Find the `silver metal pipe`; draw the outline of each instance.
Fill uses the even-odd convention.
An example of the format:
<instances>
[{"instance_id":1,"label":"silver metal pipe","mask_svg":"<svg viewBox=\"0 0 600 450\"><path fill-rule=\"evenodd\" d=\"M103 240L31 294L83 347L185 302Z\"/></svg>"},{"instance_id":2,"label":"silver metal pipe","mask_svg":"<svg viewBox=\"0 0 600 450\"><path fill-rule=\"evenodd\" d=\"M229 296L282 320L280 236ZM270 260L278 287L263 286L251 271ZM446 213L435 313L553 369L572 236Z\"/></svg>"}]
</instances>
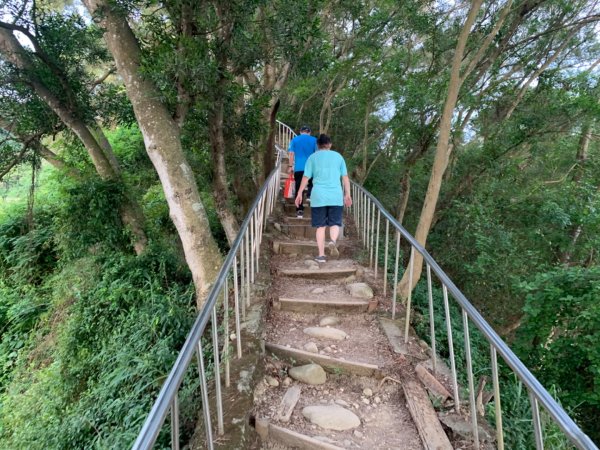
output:
<instances>
[{"instance_id":1,"label":"silver metal pipe","mask_svg":"<svg viewBox=\"0 0 600 450\"><path fill-rule=\"evenodd\" d=\"M429 264L427 264L427 274L428 296L429 309L430 331L430 338L432 353L432 361L433 373L435 377L437 374L437 362L436 343L435 330L434 315L433 300L432 289L431 268Z\"/></svg>"},{"instance_id":2,"label":"silver metal pipe","mask_svg":"<svg viewBox=\"0 0 600 450\"><path fill-rule=\"evenodd\" d=\"M375 278L377 278L378 272L378 260L379 248L380 228L380 224L381 212L382 211L378 210L377 221L376 241L375 250L375 261L374 274Z\"/></svg>"},{"instance_id":3,"label":"silver metal pipe","mask_svg":"<svg viewBox=\"0 0 600 450\"><path fill-rule=\"evenodd\" d=\"M538 401L534 394L529 390L529 394L532 412L532 416L534 429L534 433L536 446L536 450L543 450L544 448L542 430L540 416L539 406Z\"/></svg>"},{"instance_id":4,"label":"silver metal pipe","mask_svg":"<svg viewBox=\"0 0 600 450\"><path fill-rule=\"evenodd\" d=\"M255 262L254 255L256 242L255 241L255 237L254 226L255 222L254 218L256 213L253 213L250 220L250 239L251 237L250 246L250 274L250 282L254 284L255 276L254 264Z\"/></svg>"},{"instance_id":5,"label":"silver metal pipe","mask_svg":"<svg viewBox=\"0 0 600 450\"><path fill-rule=\"evenodd\" d=\"M246 260L246 274L245 278L246 286L246 304L249 308L251 304L250 289L250 281L251 277L250 272L250 259L251 261L250 248L249 231L247 227L245 234L246 234L245 242Z\"/></svg>"},{"instance_id":6,"label":"silver metal pipe","mask_svg":"<svg viewBox=\"0 0 600 450\"><path fill-rule=\"evenodd\" d=\"M455 411L459 413L460 407L460 399L459 394L455 360L453 342L452 333L451 322L448 298L448 293L446 285L442 283L443 289L443 295L445 314L447 331L448 343L450 357L452 376L453 388L455 407Z\"/></svg>"},{"instance_id":7,"label":"silver metal pipe","mask_svg":"<svg viewBox=\"0 0 600 450\"><path fill-rule=\"evenodd\" d=\"M245 287L246 283L245 282L245 253L244 240L242 240L240 247L240 300L242 304L243 316L245 319L245 311L248 304L248 299L246 298Z\"/></svg>"},{"instance_id":8,"label":"silver metal pipe","mask_svg":"<svg viewBox=\"0 0 600 450\"><path fill-rule=\"evenodd\" d=\"M217 430L219 435L224 435L223 409L221 383L221 375L219 353L218 331L217 322L216 305L212 311L212 320L211 318L212 326L213 350L214 361L215 383L216 404L217 414Z\"/></svg>"},{"instance_id":9,"label":"silver metal pipe","mask_svg":"<svg viewBox=\"0 0 600 450\"><path fill-rule=\"evenodd\" d=\"M493 386L494 395L495 411L496 433L497 450L504 450L504 441L502 419L502 413L500 393L499 378L496 350L493 345L490 345L491 355L491 362Z\"/></svg>"},{"instance_id":10,"label":"silver metal pipe","mask_svg":"<svg viewBox=\"0 0 600 450\"><path fill-rule=\"evenodd\" d=\"M372 204L371 225L370 248L370 267L373 268L374 243L375 231L375 205L374 203Z\"/></svg>"},{"instance_id":11,"label":"silver metal pipe","mask_svg":"<svg viewBox=\"0 0 600 450\"><path fill-rule=\"evenodd\" d=\"M212 433L212 427L210 413L210 408L208 396L208 392L206 379L206 375L203 358L203 353L201 339L199 339L197 345L197 350L196 354L198 363L198 369L200 377L200 382L202 402L207 444L207 449L213 450L214 447Z\"/></svg>"},{"instance_id":12,"label":"silver metal pipe","mask_svg":"<svg viewBox=\"0 0 600 450\"><path fill-rule=\"evenodd\" d=\"M363 225L362 223L363 231L363 246L367 247L367 237L366 239L367 233L367 201L368 197L364 194L362 195L363 199L362 205L363 207Z\"/></svg>"},{"instance_id":13,"label":"silver metal pipe","mask_svg":"<svg viewBox=\"0 0 600 450\"><path fill-rule=\"evenodd\" d=\"M392 319L396 319L396 303L398 291L398 269L400 254L400 233L396 232L396 262L394 266L394 290L392 296Z\"/></svg>"},{"instance_id":14,"label":"silver metal pipe","mask_svg":"<svg viewBox=\"0 0 600 450\"><path fill-rule=\"evenodd\" d=\"M229 351L230 347L229 324L229 301L228 282L227 277L224 282L223 297L223 326L224 332L223 354L223 358L225 362L225 386L230 388L230 353Z\"/></svg>"},{"instance_id":15,"label":"silver metal pipe","mask_svg":"<svg viewBox=\"0 0 600 450\"><path fill-rule=\"evenodd\" d=\"M397 296L398 272L399 264L400 242L400 233L396 230L396 255L395 259L394 282L393 286L392 305L392 319L395 319L396 306Z\"/></svg>"},{"instance_id":16,"label":"silver metal pipe","mask_svg":"<svg viewBox=\"0 0 600 450\"><path fill-rule=\"evenodd\" d=\"M180 446L179 429L179 413L178 394L176 393L172 400L171 413L171 448L174 450L179 450Z\"/></svg>"},{"instance_id":17,"label":"silver metal pipe","mask_svg":"<svg viewBox=\"0 0 600 450\"><path fill-rule=\"evenodd\" d=\"M409 332L411 311L412 293L413 288L412 281L413 283L414 260L414 247L411 246L410 260L409 264L409 268L408 295L406 307L405 333L405 343L408 343L408 338Z\"/></svg>"},{"instance_id":18,"label":"silver metal pipe","mask_svg":"<svg viewBox=\"0 0 600 450\"><path fill-rule=\"evenodd\" d=\"M466 311L462 310L463 327L464 331L465 351L467 367L467 371L469 390L470 410L471 414L472 430L474 441L474 448L480 449L477 415L473 369L472 364L472 360L468 319Z\"/></svg>"},{"instance_id":19,"label":"silver metal pipe","mask_svg":"<svg viewBox=\"0 0 600 450\"><path fill-rule=\"evenodd\" d=\"M384 297L385 297L387 290L386 291L387 286L388 264L389 237L389 228L390 222L386 218L386 229L385 242L384 261L383 284L383 293Z\"/></svg>"},{"instance_id":20,"label":"silver metal pipe","mask_svg":"<svg viewBox=\"0 0 600 450\"><path fill-rule=\"evenodd\" d=\"M235 316L236 339L237 349L237 358L240 359L242 358L241 332L240 319L240 312L239 295L237 273L237 256L235 256L233 262L234 276L233 274L234 288Z\"/></svg>"},{"instance_id":21,"label":"silver metal pipe","mask_svg":"<svg viewBox=\"0 0 600 450\"><path fill-rule=\"evenodd\" d=\"M365 232L364 242L366 250L369 250L370 236L370 225L371 205L370 201L367 197L366 202L366 211Z\"/></svg>"}]
</instances>

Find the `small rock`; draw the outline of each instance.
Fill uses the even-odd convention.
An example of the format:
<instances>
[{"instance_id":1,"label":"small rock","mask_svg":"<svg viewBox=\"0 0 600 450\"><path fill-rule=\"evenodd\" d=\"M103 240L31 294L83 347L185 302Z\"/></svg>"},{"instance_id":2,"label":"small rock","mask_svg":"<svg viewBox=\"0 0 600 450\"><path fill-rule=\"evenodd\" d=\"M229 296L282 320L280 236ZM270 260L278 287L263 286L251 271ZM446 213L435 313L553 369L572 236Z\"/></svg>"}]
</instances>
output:
<instances>
[{"instance_id":1,"label":"small rock","mask_svg":"<svg viewBox=\"0 0 600 450\"><path fill-rule=\"evenodd\" d=\"M363 390L363 394L368 397L372 396L373 394L372 390L370 388L366 388Z\"/></svg>"},{"instance_id":2,"label":"small rock","mask_svg":"<svg viewBox=\"0 0 600 450\"><path fill-rule=\"evenodd\" d=\"M336 345L335 344L331 344L330 346L332 349L336 349Z\"/></svg>"},{"instance_id":3,"label":"small rock","mask_svg":"<svg viewBox=\"0 0 600 450\"><path fill-rule=\"evenodd\" d=\"M316 294L320 294L324 293L324 289L322 288L314 288L311 292L311 293Z\"/></svg>"},{"instance_id":4,"label":"small rock","mask_svg":"<svg viewBox=\"0 0 600 450\"><path fill-rule=\"evenodd\" d=\"M341 340L345 339L348 335L344 331L334 328L310 327L303 329L304 333L310 336L323 339L328 339Z\"/></svg>"},{"instance_id":5,"label":"small rock","mask_svg":"<svg viewBox=\"0 0 600 450\"><path fill-rule=\"evenodd\" d=\"M326 381L326 374L322 367L316 364L308 364L303 366L295 367L291 368L288 373L292 378L305 383L313 385L324 384Z\"/></svg>"},{"instance_id":6,"label":"small rock","mask_svg":"<svg viewBox=\"0 0 600 450\"><path fill-rule=\"evenodd\" d=\"M356 271L356 276L360 277L363 276L365 272L363 267L358 267Z\"/></svg>"},{"instance_id":7,"label":"small rock","mask_svg":"<svg viewBox=\"0 0 600 450\"><path fill-rule=\"evenodd\" d=\"M304 264L309 270L317 270L319 269L319 265L316 261L312 260L306 260L305 259Z\"/></svg>"},{"instance_id":8,"label":"small rock","mask_svg":"<svg viewBox=\"0 0 600 450\"><path fill-rule=\"evenodd\" d=\"M332 352L332 349L328 346L323 349L325 351L323 352L330 353Z\"/></svg>"},{"instance_id":9,"label":"small rock","mask_svg":"<svg viewBox=\"0 0 600 450\"><path fill-rule=\"evenodd\" d=\"M289 377L285 377L282 383L282 384L284 387L288 387L292 383L292 379Z\"/></svg>"},{"instance_id":10,"label":"small rock","mask_svg":"<svg viewBox=\"0 0 600 450\"><path fill-rule=\"evenodd\" d=\"M317 345L313 342L308 342L310 343L305 344L303 348L307 351L313 353L318 353L319 351Z\"/></svg>"},{"instance_id":11,"label":"small rock","mask_svg":"<svg viewBox=\"0 0 600 450\"><path fill-rule=\"evenodd\" d=\"M279 381L275 378L271 376L266 376L265 379L266 383L270 386L275 387L279 386Z\"/></svg>"},{"instance_id":12,"label":"small rock","mask_svg":"<svg viewBox=\"0 0 600 450\"><path fill-rule=\"evenodd\" d=\"M344 280L345 283L351 283L357 280L355 275L351 275L347 277Z\"/></svg>"},{"instance_id":13,"label":"small rock","mask_svg":"<svg viewBox=\"0 0 600 450\"><path fill-rule=\"evenodd\" d=\"M363 438L363 433L362 433L358 430L354 430L353 434L354 434L355 437L359 438Z\"/></svg>"},{"instance_id":14,"label":"small rock","mask_svg":"<svg viewBox=\"0 0 600 450\"><path fill-rule=\"evenodd\" d=\"M374 398L374 402L377 404L379 404L381 402L381 398L377 396Z\"/></svg>"},{"instance_id":15,"label":"small rock","mask_svg":"<svg viewBox=\"0 0 600 450\"><path fill-rule=\"evenodd\" d=\"M236 333L231 333L230 336L230 340L232 341L236 340Z\"/></svg>"},{"instance_id":16,"label":"small rock","mask_svg":"<svg viewBox=\"0 0 600 450\"><path fill-rule=\"evenodd\" d=\"M360 419L352 412L340 406L334 405L329 405L325 406L321 405L306 406L302 411L303 416L312 423L326 429L342 431L354 428L360 425Z\"/></svg>"},{"instance_id":17,"label":"small rock","mask_svg":"<svg viewBox=\"0 0 600 450\"><path fill-rule=\"evenodd\" d=\"M347 402L341 399L336 399L335 402L337 404L344 407L350 407L350 404Z\"/></svg>"},{"instance_id":18,"label":"small rock","mask_svg":"<svg viewBox=\"0 0 600 450\"><path fill-rule=\"evenodd\" d=\"M364 404L368 405L370 404L370 400L366 398L363 398L361 399Z\"/></svg>"},{"instance_id":19,"label":"small rock","mask_svg":"<svg viewBox=\"0 0 600 450\"><path fill-rule=\"evenodd\" d=\"M351 283L346 285L346 288L352 297L357 298L369 299L373 298L373 292L370 286L365 283Z\"/></svg>"},{"instance_id":20,"label":"small rock","mask_svg":"<svg viewBox=\"0 0 600 450\"><path fill-rule=\"evenodd\" d=\"M291 345L290 344L286 344L287 349L288 348L291 348Z\"/></svg>"},{"instance_id":21,"label":"small rock","mask_svg":"<svg viewBox=\"0 0 600 450\"><path fill-rule=\"evenodd\" d=\"M344 440L344 442L343 443L345 448L351 447L353 444L351 440Z\"/></svg>"},{"instance_id":22,"label":"small rock","mask_svg":"<svg viewBox=\"0 0 600 450\"><path fill-rule=\"evenodd\" d=\"M320 326L331 326L339 324L340 321L338 317L332 316L328 316L323 318L322 318L319 323Z\"/></svg>"}]
</instances>

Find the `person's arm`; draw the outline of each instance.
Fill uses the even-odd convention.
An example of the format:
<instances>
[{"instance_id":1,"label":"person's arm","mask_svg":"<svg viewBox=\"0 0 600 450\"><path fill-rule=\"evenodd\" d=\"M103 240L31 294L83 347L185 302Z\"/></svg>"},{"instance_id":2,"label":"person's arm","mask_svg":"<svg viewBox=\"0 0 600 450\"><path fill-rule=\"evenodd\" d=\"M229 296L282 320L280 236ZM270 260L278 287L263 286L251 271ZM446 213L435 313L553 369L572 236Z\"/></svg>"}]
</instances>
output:
<instances>
[{"instance_id":1,"label":"person's arm","mask_svg":"<svg viewBox=\"0 0 600 450\"><path fill-rule=\"evenodd\" d=\"M301 183L296 196L295 203L296 207L299 207L303 200L303 192L304 190L307 186L309 178L303 175Z\"/></svg>"},{"instance_id":2,"label":"person's arm","mask_svg":"<svg viewBox=\"0 0 600 450\"><path fill-rule=\"evenodd\" d=\"M295 156L293 143L293 139L289 144L288 153L288 173L293 173Z\"/></svg>"},{"instance_id":3,"label":"person's arm","mask_svg":"<svg viewBox=\"0 0 600 450\"><path fill-rule=\"evenodd\" d=\"M350 187L350 183L348 175L344 175L342 178L344 190L344 205L349 208L352 204L352 200L350 192L351 192Z\"/></svg>"}]
</instances>

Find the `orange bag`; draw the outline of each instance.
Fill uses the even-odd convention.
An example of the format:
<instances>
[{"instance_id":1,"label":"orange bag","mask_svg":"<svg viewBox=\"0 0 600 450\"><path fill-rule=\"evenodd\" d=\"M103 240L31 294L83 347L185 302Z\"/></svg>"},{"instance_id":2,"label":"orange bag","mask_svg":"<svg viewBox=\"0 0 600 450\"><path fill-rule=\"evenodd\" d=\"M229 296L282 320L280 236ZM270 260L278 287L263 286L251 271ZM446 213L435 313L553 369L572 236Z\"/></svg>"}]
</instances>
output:
<instances>
[{"instance_id":1,"label":"orange bag","mask_svg":"<svg viewBox=\"0 0 600 450\"><path fill-rule=\"evenodd\" d=\"M284 185L284 189L283 192L284 198L292 198L294 197L295 183L294 174L290 173L287 178Z\"/></svg>"}]
</instances>

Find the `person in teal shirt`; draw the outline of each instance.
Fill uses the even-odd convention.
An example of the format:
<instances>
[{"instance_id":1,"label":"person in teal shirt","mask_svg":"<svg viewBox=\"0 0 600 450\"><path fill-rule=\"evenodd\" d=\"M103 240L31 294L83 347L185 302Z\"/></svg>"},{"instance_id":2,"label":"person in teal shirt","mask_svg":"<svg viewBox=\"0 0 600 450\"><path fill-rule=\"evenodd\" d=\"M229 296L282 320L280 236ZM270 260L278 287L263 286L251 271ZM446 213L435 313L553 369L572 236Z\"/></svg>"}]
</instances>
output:
<instances>
[{"instance_id":1,"label":"person in teal shirt","mask_svg":"<svg viewBox=\"0 0 600 450\"><path fill-rule=\"evenodd\" d=\"M318 150L307 159L301 184L295 200L296 206L302 203L302 192L311 177L313 185L311 199L312 227L316 228L316 237L319 255L314 260L320 263L326 262L325 249L325 238L326 228L330 226L330 234L331 240L328 245L332 256L340 256L336 243L342 223L343 207L353 205L350 193L350 183L344 158L338 153L330 149L332 145L330 137L322 133L317 140Z\"/></svg>"}]
</instances>

